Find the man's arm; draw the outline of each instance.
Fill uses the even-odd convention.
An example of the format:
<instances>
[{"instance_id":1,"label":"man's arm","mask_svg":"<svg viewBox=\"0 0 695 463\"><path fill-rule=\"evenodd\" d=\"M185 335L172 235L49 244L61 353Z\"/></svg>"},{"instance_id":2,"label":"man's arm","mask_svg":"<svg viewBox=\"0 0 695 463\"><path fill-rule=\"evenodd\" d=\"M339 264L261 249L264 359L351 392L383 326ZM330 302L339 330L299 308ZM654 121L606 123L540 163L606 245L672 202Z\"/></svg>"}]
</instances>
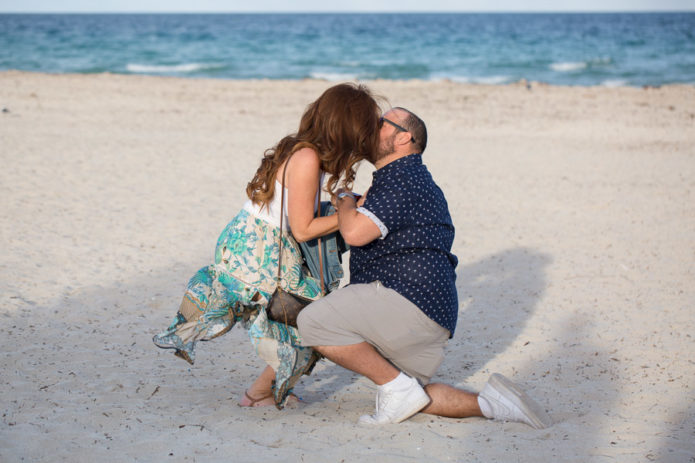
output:
<instances>
[{"instance_id":1,"label":"man's arm","mask_svg":"<svg viewBox=\"0 0 695 463\"><path fill-rule=\"evenodd\" d=\"M380 229L369 217L357 211L356 200L352 195L347 195L337 200L337 205L339 230L345 242L351 246L363 246L382 236Z\"/></svg>"}]
</instances>

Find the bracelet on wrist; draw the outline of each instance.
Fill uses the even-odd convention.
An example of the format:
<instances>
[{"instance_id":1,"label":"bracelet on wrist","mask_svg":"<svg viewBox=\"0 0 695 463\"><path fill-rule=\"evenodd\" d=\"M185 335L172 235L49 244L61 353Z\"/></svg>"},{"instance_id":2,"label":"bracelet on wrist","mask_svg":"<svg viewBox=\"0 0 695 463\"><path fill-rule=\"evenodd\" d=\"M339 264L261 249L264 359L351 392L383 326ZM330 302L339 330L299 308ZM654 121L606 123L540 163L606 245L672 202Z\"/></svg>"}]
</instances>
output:
<instances>
[{"instance_id":1,"label":"bracelet on wrist","mask_svg":"<svg viewBox=\"0 0 695 463\"><path fill-rule=\"evenodd\" d=\"M356 197L354 193L345 191L338 194L337 197L339 200L344 198L346 197L350 197L354 200L356 200Z\"/></svg>"}]
</instances>

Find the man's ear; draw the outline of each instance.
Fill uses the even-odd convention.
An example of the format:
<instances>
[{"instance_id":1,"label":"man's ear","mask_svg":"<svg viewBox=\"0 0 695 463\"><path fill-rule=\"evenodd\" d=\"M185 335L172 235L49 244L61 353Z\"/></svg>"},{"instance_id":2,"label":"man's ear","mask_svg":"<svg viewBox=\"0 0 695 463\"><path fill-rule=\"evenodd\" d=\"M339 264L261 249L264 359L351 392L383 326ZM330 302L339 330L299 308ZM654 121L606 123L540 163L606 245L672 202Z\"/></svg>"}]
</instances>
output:
<instances>
[{"instance_id":1,"label":"man's ear","mask_svg":"<svg viewBox=\"0 0 695 463\"><path fill-rule=\"evenodd\" d=\"M412 137L411 133L409 132L401 132L403 131L396 133L395 143L399 145L402 145L409 144Z\"/></svg>"}]
</instances>

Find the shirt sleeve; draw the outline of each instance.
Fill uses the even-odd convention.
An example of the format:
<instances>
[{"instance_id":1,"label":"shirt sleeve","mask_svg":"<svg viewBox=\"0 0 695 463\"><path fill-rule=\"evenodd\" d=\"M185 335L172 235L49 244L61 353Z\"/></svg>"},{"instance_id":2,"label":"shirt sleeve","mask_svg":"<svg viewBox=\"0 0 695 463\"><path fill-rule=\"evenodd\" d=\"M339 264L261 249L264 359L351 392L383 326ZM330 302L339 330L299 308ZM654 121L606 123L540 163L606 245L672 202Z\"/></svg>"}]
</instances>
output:
<instances>
[{"instance_id":1,"label":"shirt sleeve","mask_svg":"<svg viewBox=\"0 0 695 463\"><path fill-rule=\"evenodd\" d=\"M375 215L369 210L364 207L357 208L357 212L361 213L366 216L370 219L376 224L379 229L381 234L380 239L384 239L388 234L388 229L384 223Z\"/></svg>"}]
</instances>

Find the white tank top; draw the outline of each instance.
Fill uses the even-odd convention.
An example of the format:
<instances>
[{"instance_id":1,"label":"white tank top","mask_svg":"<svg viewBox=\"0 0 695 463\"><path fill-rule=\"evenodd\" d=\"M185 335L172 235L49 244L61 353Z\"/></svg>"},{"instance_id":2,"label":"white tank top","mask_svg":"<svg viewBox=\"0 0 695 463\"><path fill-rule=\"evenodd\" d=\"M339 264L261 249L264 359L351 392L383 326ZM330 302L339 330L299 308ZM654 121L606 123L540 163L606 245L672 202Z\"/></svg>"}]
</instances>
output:
<instances>
[{"instance_id":1,"label":"white tank top","mask_svg":"<svg viewBox=\"0 0 695 463\"><path fill-rule=\"evenodd\" d=\"M276 179L275 186L275 193L272 199L265 208L260 205L254 204L250 199L245 202L243 209L258 218L278 227L280 227L280 214L284 209L283 226L284 230L290 231L289 221L287 212L288 210L288 197L289 193L286 187L284 189L284 208L280 208L282 184ZM317 211L320 191L317 195L315 203L315 211ZM321 177L321 183L323 186L324 175L322 172Z\"/></svg>"}]
</instances>

